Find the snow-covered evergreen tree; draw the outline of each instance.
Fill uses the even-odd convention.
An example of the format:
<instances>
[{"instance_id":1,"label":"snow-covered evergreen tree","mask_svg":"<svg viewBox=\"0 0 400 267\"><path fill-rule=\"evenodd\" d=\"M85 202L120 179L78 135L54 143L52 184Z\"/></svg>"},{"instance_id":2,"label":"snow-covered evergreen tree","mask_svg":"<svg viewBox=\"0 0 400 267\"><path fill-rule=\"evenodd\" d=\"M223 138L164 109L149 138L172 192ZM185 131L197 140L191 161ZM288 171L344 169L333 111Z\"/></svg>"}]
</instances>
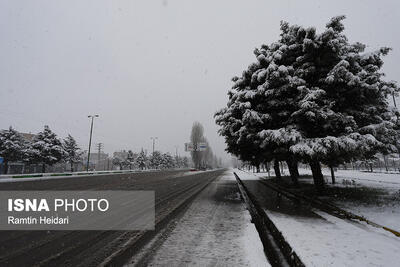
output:
<instances>
[{"instance_id":1,"label":"snow-covered evergreen tree","mask_svg":"<svg viewBox=\"0 0 400 267\"><path fill-rule=\"evenodd\" d=\"M296 109L296 100L298 93L297 88L305 83L294 75L294 64L298 55L302 52L302 47L295 44L296 38L287 38L288 27L287 23L282 23L281 28L283 32L281 40L268 46L264 45L254 51L257 61L249 66L240 77L233 77L234 84L232 90L228 93L229 99L227 107L216 113L216 122L221 126L220 134L226 137L228 151L238 156L241 160L250 162L258 168L259 164L273 159L280 160L293 160L292 166L297 165L297 161L289 150L290 145L296 142L299 135L291 124L290 116Z\"/></svg>"},{"instance_id":2,"label":"snow-covered evergreen tree","mask_svg":"<svg viewBox=\"0 0 400 267\"><path fill-rule=\"evenodd\" d=\"M4 158L4 163L5 167L4 169L4 173L8 173L8 163L14 161L20 161L24 159L25 151L27 149L27 145L25 141L21 135L15 130L10 126L8 130L0 131L0 156Z\"/></svg>"},{"instance_id":3,"label":"snow-covered evergreen tree","mask_svg":"<svg viewBox=\"0 0 400 267\"><path fill-rule=\"evenodd\" d=\"M31 162L44 164L43 165L42 171L45 172L45 168L46 164L50 166L62 160L65 154L65 150L64 149L61 141L57 137L57 135L50 130L49 126L45 125L43 131L38 133L35 137L31 146Z\"/></svg>"},{"instance_id":4,"label":"snow-covered evergreen tree","mask_svg":"<svg viewBox=\"0 0 400 267\"><path fill-rule=\"evenodd\" d=\"M147 156L143 149L142 149L138 156L136 157L135 162L138 167L142 170L146 168L148 159L147 160Z\"/></svg>"},{"instance_id":5,"label":"snow-covered evergreen tree","mask_svg":"<svg viewBox=\"0 0 400 267\"><path fill-rule=\"evenodd\" d=\"M303 45L307 47L303 56L298 59L298 76L307 82L301 90L301 97L298 102L300 109L291 116L296 123L297 128L303 135L303 140L298 144L292 147L292 152L299 154L310 161L314 176L322 177L318 161L331 165L359 158L369 158L378 152L389 153L395 150L396 127L393 121L393 110L389 108L387 98L396 88L395 83L382 80L384 74L380 72L383 62L382 57L389 53L389 48L382 48L373 52L364 52L365 45L358 43L350 44L343 33L344 27L342 23L344 16L334 17L328 24L325 31L310 40L303 40ZM322 178L318 181L323 182Z\"/></svg>"},{"instance_id":6,"label":"snow-covered evergreen tree","mask_svg":"<svg viewBox=\"0 0 400 267\"><path fill-rule=\"evenodd\" d=\"M132 165L134 165L135 161L135 155L132 150L128 150L127 157L125 161L125 164L130 168L128 169L132 169Z\"/></svg>"},{"instance_id":7,"label":"snow-covered evergreen tree","mask_svg":"<svg viewBox=\"0 0 400 267\"><path fill-rule=\"evenodd\" d=\"M124 160L119 157L113 157L112 159L112 163L114 166L118 166L120 170L123 170L124 168Z\"/></svg>"},{"instance_id":8,"label":"snow-covered evergreen tree","mask_svg":"<svg viewBox=\"0 0 400 267\"><path fill-rule=\"evenodd\" d=\"M156 169L160 168L163 160L161 152L157 151L154 151L149 158L149 163L151 168Z\"/></svg>"},{"instance_id":9,"label":"snow-covered evergreen tree","mask_svg":"<svg viewBox=\"0 0 400 267\"><path fill-rule=\"evenodd\" d=\"M161 159L160 168L165 169L170 169L175 167L175 165L174 158L168 153L164 153L161 155Z\"/></svg>"},{"instance_id":10,"label":"snow-covered evergreen tree","mask_svg":"<svg viewBox=\"0 0 400 267\"><path fill-rule=\"evenodd\" d=\"M343 33L344 27L342 23L344 16L332 18L322 33L317 34L315 28L305 28L295 25L291 26L284 21L281 25L281 38L275 43L255 50L257 61L249 66L240 77L234 77L234 86L228 93L229 99L227 107L216 113L216 123L221 126L219 133L225 137L228 152L239 156L241 160L250 162L255 165L264 160L286 160L293 178L297 175L296 161L301 160L310 164L316 186L322 190L324 182L320 165L320 161L331 166L354 159L372 157L376 152L389 153L395 150L395 145L398 138L398 127L394 118L397 111L389 108L387 97L397 90L395 82L387 82L382 79L383 75L380 71L383 63L382 57L389 52L386 47L374 52L364 53L365 46L359 43L350 44Z\"/></svg>"},{"instance_id":11,"label":"snow-covered evergreen tree","mask_svg":"<svg viewBox=\"0 0 400 267\"><path fill-rule=\"evenodd\" d=\"M185 156L185 157L182 158L182 167L184 168L188 168L190 165L189 158Z\"/></svg>"},{"instance_id":12,"label":"snow-covered evergreen tree","mask_svg":"<svg viewBox=\"0 0 400 267\"><path fill-rule=\"evenodd\" d=\"M73 166L82 160L82 156L83 152L80 149L75 139L69 134L68 135L63 141L63 147L65 151L64 158L65 161L70 164L71 169L72 173L74 170Z\"/></svg>"}]
</instances>

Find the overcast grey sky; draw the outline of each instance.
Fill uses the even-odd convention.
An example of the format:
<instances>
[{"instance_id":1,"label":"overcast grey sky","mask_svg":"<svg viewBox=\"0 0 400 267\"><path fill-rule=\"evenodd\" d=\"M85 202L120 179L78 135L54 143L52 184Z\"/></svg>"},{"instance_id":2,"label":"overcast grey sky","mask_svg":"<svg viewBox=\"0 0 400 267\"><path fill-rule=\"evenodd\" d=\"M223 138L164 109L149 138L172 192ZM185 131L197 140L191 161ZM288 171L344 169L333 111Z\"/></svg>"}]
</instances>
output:
<instances>
[{"instance_id":1,"label":"overcast grey sky","mask_svg":"<svg viewBox=\"0 0 400 267\"><path fill-rule=\"evenodd\" d=\"M69 133L75 137L83 148L87 148L89 128L88 114L98 113L101 117L95 121L94 143L104 142L106 152L124 149L138 150L142 147L151 151L151 136L158 136L157 149L172 152L177 144L182 155L183 143L188 140L192 123L197 120L203 124L205 133L217 155L224 155L224 142L217 134L217 129L213 117L214 112L225 105L232 77L241 73L254 59L252 51L263 43L268 43L278 40L280 20L286 20L293 24L312 26L322 29L330 17L343 14L347 15L346 32L351 41L362 41L371 51L385 45L394 49L386 59L384 69L388 79L400 80L400 68L395 64L400 61L399 1L357 1L353 0L319 1L223 0L197 0L87 1L81 0L55 1L25 1L1 0L0 8L0 129L11 125L20 131L36 133L47 123L61 138Z\"/></svg>"}]
</instances>

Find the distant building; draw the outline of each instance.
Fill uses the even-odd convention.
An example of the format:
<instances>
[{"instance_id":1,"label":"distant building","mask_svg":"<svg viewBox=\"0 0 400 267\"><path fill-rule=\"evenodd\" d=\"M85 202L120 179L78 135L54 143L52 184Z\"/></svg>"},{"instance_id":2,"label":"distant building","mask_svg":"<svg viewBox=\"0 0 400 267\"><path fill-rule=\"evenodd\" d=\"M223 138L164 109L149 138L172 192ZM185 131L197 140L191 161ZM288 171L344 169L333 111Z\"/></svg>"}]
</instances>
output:
<instances>
[{"instance_id":1,"label":"distant building","mask_svg":"<svg viewBox=\"0 0 400 267\"><path fill-rule=\"evenodd\" d=\"M100 161L108 160L109 155L103 152L100 153L100 154L96 152L91 152L90 155L89 164L91 164L96 165L100 159ZM88 152L89 151L85 150L82 158L84 163L86 163L87 162Z\"/></svg>"},{"instance_id":2,"label":"distant building","mask_svg":"<svg viewBox=\"0 0 400 267\"><path fill-rule=\"evenodd\" d=\"M124 150L120 151L118 151L113 153L113 157L116 158L122 159L126 159L128 155L128 151Z\"/></svg>"},{"instance_id":3,"label":"distant building","mask_svg":"<svg viewBox=\"0 0 400 267\"><path fill-rule=\"evenodd\" d=\"M34 137L35 139L36 134L28 133L18 132L25 140L29 142L33 142ZM0 132L3 132L7 130L4 129L2 130L0 130Z\"/></svg>"},{"instance_id":4,"label":"distant building","mask_svg":"<svg viewBox=\"0 0 400 267\"><path fill-rule=\"evenodd\" d=\"M33 142L33 141L36 136L36 134L28 133L20 133L20 134L25 140L29 142Z\"/></svg>"}]
</instances>

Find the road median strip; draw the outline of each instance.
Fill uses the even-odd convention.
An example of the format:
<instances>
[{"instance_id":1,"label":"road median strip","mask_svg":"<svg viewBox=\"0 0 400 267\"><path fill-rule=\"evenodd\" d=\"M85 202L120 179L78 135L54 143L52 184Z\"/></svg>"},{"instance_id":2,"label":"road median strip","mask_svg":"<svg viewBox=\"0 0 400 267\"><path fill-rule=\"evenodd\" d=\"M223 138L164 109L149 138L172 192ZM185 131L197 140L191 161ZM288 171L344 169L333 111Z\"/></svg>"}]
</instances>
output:
<instances>
[{"instance_id":1,"label":"road median strip","mask_svg":"<svg viewBox=\"0 0 400 267\"><path fill-rule=\"evenodd\" d=\"M258 232L261 240L263 244L265 253L269 261L272 266L281 266L304 267L305 265L275 225L262 208L254 196L248 190L237 174L234 173L240 192L243 198Z\"/></svg>"}]
</instances>

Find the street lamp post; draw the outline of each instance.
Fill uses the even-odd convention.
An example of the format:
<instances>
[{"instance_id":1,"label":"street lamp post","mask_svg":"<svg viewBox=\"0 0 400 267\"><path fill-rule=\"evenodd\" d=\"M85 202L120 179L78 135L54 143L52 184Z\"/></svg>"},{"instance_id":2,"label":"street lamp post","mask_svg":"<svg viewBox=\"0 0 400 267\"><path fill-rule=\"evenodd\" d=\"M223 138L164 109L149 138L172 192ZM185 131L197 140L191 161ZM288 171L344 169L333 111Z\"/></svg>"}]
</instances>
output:
<instances>
[{"instance_id":1,"label":"street lamp post","mask_svg":"<svg viewBox=\"0 0 400 267\"><path fill-rule=\"evenodd\" d=\"M90 158L91 144L93 128L93 122L95 117L99 117L99 115L95 114L97 115L88 115L88 118L91 118L91 123L90 134L89 143L88 152L87 165L86 167L88 173L89 170L89 162Z\"/></svg>"},{"instance_id":2,"label":"street lamp post","mask_svg":"<svg viewBox=\"0 0 400 267\"><path fill-rule=\"evenodd\" d=\"M155 141L156 139L157 141L158 137L152 137L150 138L153 142L153 152L152 152L154 156L155 146Z\"/></svg>"},{"instance_id":3,"label":"street lamp post","mask_svg":"<svg viewBox=\"0 0 400 267\"><path fill-rule=\"evenodd\" d=\"M175 151L176 149L175 153L177 159L178 157L178 150L179 146L175 146Z\"/></svg>"}]
</instances>

